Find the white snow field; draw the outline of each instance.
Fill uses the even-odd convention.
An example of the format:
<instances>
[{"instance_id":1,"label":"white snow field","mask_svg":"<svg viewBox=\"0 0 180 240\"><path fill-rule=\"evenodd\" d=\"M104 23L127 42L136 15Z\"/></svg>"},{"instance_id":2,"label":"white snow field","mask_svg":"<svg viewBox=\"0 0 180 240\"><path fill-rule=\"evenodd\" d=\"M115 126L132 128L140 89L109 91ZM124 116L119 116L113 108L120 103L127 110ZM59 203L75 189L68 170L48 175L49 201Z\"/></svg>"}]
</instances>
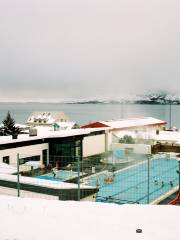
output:
<instances>
[{"instance_id":1,"label":"white snow field","mask_svg":"<svg viewBox=\"0 0 180 240\"><path fill-rule=\"evenodd\" d=\"M73 239L82 240L147 240L178 240L180 235L180 229L179 225L180 221L180 207L176 206L139 205L122 205L82 202L64 201L21 198L5 196L0 196L0 240L69 240ZM136 233L136 229L142 229L142 233Z\"/></svg>"}]
</instances>

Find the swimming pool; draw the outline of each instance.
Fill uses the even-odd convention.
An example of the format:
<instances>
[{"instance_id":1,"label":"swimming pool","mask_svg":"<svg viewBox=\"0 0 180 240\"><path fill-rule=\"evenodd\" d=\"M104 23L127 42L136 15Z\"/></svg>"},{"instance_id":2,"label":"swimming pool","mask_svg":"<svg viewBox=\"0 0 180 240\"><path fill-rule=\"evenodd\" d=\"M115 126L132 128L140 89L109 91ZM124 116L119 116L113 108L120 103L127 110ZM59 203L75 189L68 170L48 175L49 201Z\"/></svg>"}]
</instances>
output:
<instances>
[{"instance_id":1,"label":"swimming pool","mask_svg":"<svg viewBox=\"0 0 180 240\"><path fill-rule=\"evenodd\" d=\"M97 197L96 201L101 202L106 202L129 203L148 203L148 166L147 162L145 162L122 170L114 172L114 177L111 173L105 172L85 178L86 184L93 186L99 186L99 191L96 197ZM177 160L173 159L154 159L150 161L149 170L149 202L151 202L178 186L178 175L176 171L178 168L178 164ZM113 178L113 182L105 182L104 180L108 178Z\"/></svg>"},{"instance_id":2,"label":"swimming pool","mask_svg":"<svg viewBox=\"0 0 180 240\"><path fill-rule=\"evenodd\" d=\"M58 170L60 171L55 171L55 175L56 173L55 178L53 172L40 176L36 176L35 178L43 179L47 180L56 181L66 181L72 179L76 177L78 177L78 173L77 172L62 170Z\"/></svg>"}]
</instances>

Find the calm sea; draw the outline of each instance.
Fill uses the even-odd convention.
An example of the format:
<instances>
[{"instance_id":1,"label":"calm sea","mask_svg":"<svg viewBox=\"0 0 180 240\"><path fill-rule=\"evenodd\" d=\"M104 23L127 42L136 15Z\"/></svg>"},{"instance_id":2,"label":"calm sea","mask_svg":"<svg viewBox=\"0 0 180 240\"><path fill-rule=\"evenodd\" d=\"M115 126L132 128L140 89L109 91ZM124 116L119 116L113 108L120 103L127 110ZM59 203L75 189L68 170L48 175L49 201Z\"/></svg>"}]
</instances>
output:
<instances>
[{"instance_id":1,"label":"calm sea","mask_svg":"<svg viewBox=\"0 0 180 240\"><path fill-rule=\"evenodd\" d=\"M0 122L4 119L6 115L8 110L9 110L16 121L18 123L24 124L31 113L35 111L63 111L73 121L75 121L80 124L85 124L91 122L100 120L115 119L133 117L144 117L148 116L158 118L164 120L166 120L169 125L170 119L170 109L169 105L154 105L132 104L74 104L40 103L0 103ZM180 128L180 105L172 105L171 108L171 125Z\"/></svg>"}]
</instances>

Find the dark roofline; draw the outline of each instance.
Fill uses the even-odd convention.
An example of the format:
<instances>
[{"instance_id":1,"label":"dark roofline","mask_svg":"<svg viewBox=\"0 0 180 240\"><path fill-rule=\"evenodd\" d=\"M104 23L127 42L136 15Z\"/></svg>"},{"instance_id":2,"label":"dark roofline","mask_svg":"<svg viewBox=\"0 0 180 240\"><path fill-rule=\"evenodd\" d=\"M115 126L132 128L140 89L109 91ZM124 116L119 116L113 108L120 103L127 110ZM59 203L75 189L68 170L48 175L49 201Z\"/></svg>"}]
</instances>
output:
<instances>
[{"instance_id":1,"label":"dark roofline","mask_svg":"<svg viewBox=\"0 0 180 240\"><path fill-rule=\"evenodd\" d=\"M58 137L52 138L42 138L44 137L37 139L30 139L23 141L23 140L21 141L5 143L0 144L0 150L9 149L19 147L24 147L26 146L39 144L48 143L51 141L55 140L59 139L57 140L62 140L62 141L66 139L67 140L74 139L81 140L85 137L83 136L88 136L86 135L75 135L73 136Z\"/></svg>"}]
</instances>

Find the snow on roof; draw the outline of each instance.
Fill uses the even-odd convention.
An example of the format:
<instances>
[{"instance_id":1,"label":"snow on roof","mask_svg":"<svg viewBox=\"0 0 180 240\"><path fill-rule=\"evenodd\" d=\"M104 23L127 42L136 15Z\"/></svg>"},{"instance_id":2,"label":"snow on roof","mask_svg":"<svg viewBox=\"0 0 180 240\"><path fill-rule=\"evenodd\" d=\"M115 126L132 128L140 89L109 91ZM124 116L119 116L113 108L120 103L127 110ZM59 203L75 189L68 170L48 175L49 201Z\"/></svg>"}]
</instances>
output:
<instances>
[{"instance_id":1,"label":"snow on roof","mask_svg":"<svg viewBox=\"0 0 180 240\"><path fill-rule=\"evenodd\" d=\"M34 186L38 186L51 188L58 189L78 189L78 185L77 184L69 183L58 181L54 181L42 179L37 178L29 177L20 176L20 182L25 184L29 184ZM10 181L15 182L17 182L17 177L16 175L12 175L0 174L0 180ZM96 188L92 186L88 186L81 184L80 187L82 189L94 189Z\"/></svg>"},{"instance_id":2,"label":"snow on roof","mask_svg":"<svg viewBox=\"0 0 180 240\"><path fill-rule=\"evenodd\" d=\"M174 131L160 131L158 135L156 134L154 135L154 139L158 141L179 141L180 139L180 132L176 131L178 132Z\"/></svg>"},{"instance_id":3,"label":"snow on roof","mask_svg":"<svg viewBox=\"0 0 180 240\"><path fill-rule=\"evenodd\" d=\"M72 128L76 123L74 122L56 122L57 125L61 127L67 127L65 126L70 127Z\"/></svg>"},{"instance_id":4,"label":"snow on roof","mask_svg":"<svg viewBox=\"0 0 180 240\"><path fill-rule=\"evenodd\" d=\"M99 122L107 126L114 128L121 129L126 128L137 127L153 125L159 125L166 124L166 122L162 120L157 119L152 117L144 117L142 118L130 118L128 119L112 120L103 121Z\"/></svg>"},{"instance_id":5,"label":"snow on roof","mask_svg":"<svg viewBox=\"0 0 180 240\"><path fill-rule=\"evenodd\" d=\"M139 132L133 131L128 131L125 130L121 131L117 131L112 134L116 135L119 138L121 138L126 135L128 135L135 139L138 138L149 140L164 141L169 141L176 142L176 143L180 142L180 132L176 131L159 131L159 134L156 134L156 131L137 131Z\"/></svg>"},{"instance_id":6,"label":"snow on roof","mask_svg":"<svg viewBox=\"0 0 180 240\"><path fill-rule=\"evenodd\" d=\"M15 127L19 127L21 129L25 129L30 127L27 125L16 123L15 122ZM3 127L4 125L5 124L0 124L0 127Z\"/></svg>"},{"instance_id":7,"label":"snow on roof","mask_svg":"<svg viewBox=\"0 0 180 240\"><path fill-rule=\"evenodd\" d=\"M13 166L9 165L5 163L0 163L0 174L12 174L17 172L17 168Z\"/></svg>"},{"instance_id":8,"label":"snow on roof","mask_svg":"<svg viewBox=\"0 0 180 240\"><path fill-rule=\"evenodd\" d=\"M91 133L92 132L98 132L99 130L101 131L110 128L104 128L94 129L88 128L90 129L68 129L57 131L52 131L52 127L49 127L40 126L36 127L38 131L37 134L37 136L29 136L29 134L19 134L17 139L12 139L12 136L0 136L0 144L5 144L10 143L21 142L26 141L43 139L50 138L57 138L70 137L74 136L87 135Z\"/></svg>"},{"instance_id":9,"label":"snow on roof","mask_svg":"<svg viewBox=\"0 0 180 240\"><path fill-rule=\"evenodd\" d=\"M20 166L26 165L24 166L30 166L36 168L38 168L42 165L40 161L29 161L25 163Z\"/></svg>"},{"instance_id":10,"label":"snow on roof","mask_svg":"<svg viewBox=\"0 0 180 240\"><path fill-rule=\"evenodd\" d=\"M37 123L38 124L42 123L47 124L51 124L55 122L68 121L69 121L69 118L63 113L65 112L33 112L30 116L27 121L28 124L33 123L33 124Z\"/></svg>"},{"instance_id":11,"label":"snow on roof","mask_svg":"<svg viewBox=\"0 0 180 240\"><path fill-rule=\"evenodd\" d=\"M127 240L177 240L180 233L179 223L180 215L180 208L176 206L148 205L121 205L85 202L49 200L40 199L21 198L5 196L0 196L0 203L1 220L0 229L0 239L7 239L30 240L34 239L43 240L47 240L51 239L55 240L59 239L66 240L78 239L83 240L95 240L99 239L104 240L116 240L120 239ZM142 233L136 233L136 229L142 229Z\"/></svg>"},{"instance_id":12,"label":"snow on roof","mask_svg":"<svg viewBox=\"0 0 180 240\"><path fill-rule=\"evenodd\" d=\"M92 131L89 129L75 129L56 131L50 131L49 128L43 127L39 127L38 130L38 135L36 136L29 136L29 134L19 134L17 139L12 139L12 136L0 136L0 144L4 144L11 143L27 141L34 140L50 138L55 138L68 137L82 135L87 135ZM40 132L39 130L40 128ZM94 129L93 131L95 131Z\"/></svg>"}]
</instances>

